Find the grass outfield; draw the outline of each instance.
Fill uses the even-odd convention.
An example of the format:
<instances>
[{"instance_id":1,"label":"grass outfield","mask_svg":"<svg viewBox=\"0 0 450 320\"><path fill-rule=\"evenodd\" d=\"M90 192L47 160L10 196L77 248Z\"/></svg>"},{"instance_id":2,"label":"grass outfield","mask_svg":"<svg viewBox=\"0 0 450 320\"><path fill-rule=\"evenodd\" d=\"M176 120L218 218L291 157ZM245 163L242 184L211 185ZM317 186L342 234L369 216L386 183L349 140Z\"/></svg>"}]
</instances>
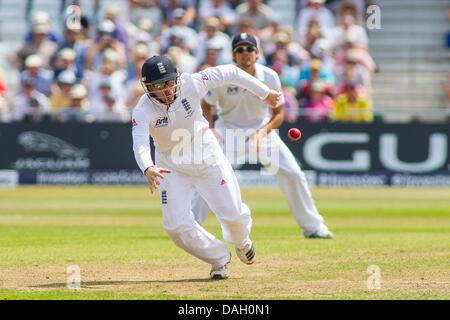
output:
<instances>
[{"instance_id":1,"label":"grass outfield","mask_svg":"<svg viewBox=\"0 0 450 320\"><path fill-rule=\"evenodd\" d=\"M150 197L147 187L51 187L32 186L9 190L0 190L0 299L450 299L450 189L350 188L316 188L312 190L316 205L336 237L332 240L318 240L304 239L289 210L283 195L278 189L242 189L243 199L251 208L254 222L251 235L257 251L257 263L249 266L240 262L230 245L234 258L229 266L230 276L229 280L215 281L208 279L210 266L187 254L172 243L163 230L158 196ZM79 265L81 273L81 290L71 290L66 287L67 266ZM367 268L372 265L379 267L381 289L372 290L367 289ZM220 226L214 216L210 215L205 223L206 229L221 238Z\"/></svg>"}]
</instances>

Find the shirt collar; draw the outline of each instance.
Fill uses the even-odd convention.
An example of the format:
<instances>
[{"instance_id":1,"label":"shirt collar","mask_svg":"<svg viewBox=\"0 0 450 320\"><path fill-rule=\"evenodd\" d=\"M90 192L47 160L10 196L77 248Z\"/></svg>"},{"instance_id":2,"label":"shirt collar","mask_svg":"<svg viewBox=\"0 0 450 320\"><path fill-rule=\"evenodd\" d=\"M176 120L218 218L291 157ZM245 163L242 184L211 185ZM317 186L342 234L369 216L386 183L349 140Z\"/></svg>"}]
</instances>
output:
<instances>
[{"instance_id":1,"label":"shirt collar","mask_svg":"<svg viewBox=\"0 0 450 320\"><path fill-rule=\"evenodd\" d=\"M262 82L264 81L264 71L261 65L257 63L255 63L255 77Z\"/></svg>"}]
</instances>

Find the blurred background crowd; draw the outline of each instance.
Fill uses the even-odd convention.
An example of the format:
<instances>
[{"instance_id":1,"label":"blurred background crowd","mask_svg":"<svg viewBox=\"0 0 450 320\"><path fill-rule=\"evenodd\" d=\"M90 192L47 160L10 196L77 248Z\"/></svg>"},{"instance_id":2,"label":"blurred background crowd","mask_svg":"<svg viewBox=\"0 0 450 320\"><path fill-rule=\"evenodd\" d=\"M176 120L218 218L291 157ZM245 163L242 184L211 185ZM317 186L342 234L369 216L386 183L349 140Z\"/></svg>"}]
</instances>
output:
<instances>
[{"instance_id":1,"label":"blurred background crowd","mask_svg":"<svg viewBox=\"0 0 450 320\"><path fill-rule=\"evenodd\" d=\"M20 72L20 80L17 88L8 87L5 72L0 72L0 122L21 121L113 121L128 122L133 108L144 92L139 81L141 66L146 59L154 55L168 55L181 72L196 72L210 66L232 63L231 38L234 34L245 32L257 37L259 44L259 63L269 66L279 74L286 101L284 118L288 122L295 122L301 115L306 121L315 122L337 121L354 122L371 122L375 119L372 110L372 76L379 70L369 50L369 39L366 28L366 8L373 3L366 0L299 0L295 26L284 23L276 8L261 0L130 0L116 1L94 0L94 15L88 15L81 1L62 0L61 15L62 27L58 28L45 11L36 10L29 16L29 28L21 41L20 48L7 57L9 65ZM450 101L450 85L446 91Z\"/></svg>"}]
</instances>

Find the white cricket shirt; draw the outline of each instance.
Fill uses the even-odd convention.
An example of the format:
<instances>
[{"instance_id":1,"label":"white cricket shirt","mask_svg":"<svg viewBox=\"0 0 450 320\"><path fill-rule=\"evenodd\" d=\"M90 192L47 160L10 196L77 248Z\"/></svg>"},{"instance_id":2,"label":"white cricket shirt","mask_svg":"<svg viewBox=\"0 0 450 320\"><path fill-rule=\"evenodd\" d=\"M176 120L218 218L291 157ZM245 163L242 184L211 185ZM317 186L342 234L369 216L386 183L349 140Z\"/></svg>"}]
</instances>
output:
<instances>
[{"instance_id":1,"label":"white cricket shirt","mask_svg":"<svg viewBox=\"0 0 450 320\"><path fill-rule=\"evenodd\" d=\"M231 84L210 90L204 99L209 104L214 105L219 104L220 108L218 112L219 121L223 122L226 127L234 128L253 129L258 129L267 123L271 119L270 106L256 96L244 88ZM266 84L269 88L277 91L281 91L281 84L277 73L273 70L260 64L255 63L255 78ZM282 94L278 106L284 105L285 101Z\"/></svg>"},{"instance_id":2,"label":"white cricket shirt","mask_svg":"<svg viewBox=\"0 0 450 320\"><path fill-rule=\"evenodd\" d=\"M150 150L150 135L152 136L157 150L167 155L179 143L178 139L171 134L177 129L182 129L192 137L196 137L209 129L209 124L202 114L201 100L206 94L210 90L223 85L241 86L252 92L254 99L263 100L269 95L269 89L265 84L258 81L252 76L232 64L208 68L198 73L191 74L185 73L179 77L180 85L177 91L177 98L170 106L150 100L145 93L141 98L132 113L132 133L134 154L139 168L144 172L148 167L153 165ZM217 143L211 133L210 138Z\"/></svg>"}]
</instances>

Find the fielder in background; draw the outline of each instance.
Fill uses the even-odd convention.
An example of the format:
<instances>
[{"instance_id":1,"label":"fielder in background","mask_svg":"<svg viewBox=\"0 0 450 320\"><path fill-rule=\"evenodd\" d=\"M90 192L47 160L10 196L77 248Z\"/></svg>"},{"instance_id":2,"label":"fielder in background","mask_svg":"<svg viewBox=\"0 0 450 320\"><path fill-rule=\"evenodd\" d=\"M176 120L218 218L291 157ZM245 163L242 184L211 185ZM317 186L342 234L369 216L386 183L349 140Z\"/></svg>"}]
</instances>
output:
<instances>
[{"instance_id":1,"label":"fielder in background","mask_svg":"<svg viewBox=\"0 0 450 320\"><path fill-rule=\"evenodd\" d=\"M141 70L142 76L141 81L146 92L140 99L132 114L132 133L134 154L139 167L147 178L152 195L156 187L160 194L164 230L176 245L192 255L212 265L210 278L223 279L228 277L227 265L232 257L225 243L219 240L197 223L191 210L191 201L195 190L205 199L216 215L221 224L224 239L235 246L238 257L245 263L250 264L255 261L255 249L249 237L252 221L249 208L241 201L240 190L233 170L202 114L201 99L209 90L222 85L231 84L244 87L269 105L276 107L280 98L281 94L270 89L264 84L233 65L224 65L206 69L199 73L179 75L174 65L167 57L155 56L146 60ZM150 134L153 138L155 145L155 165L152 159L150 149ZM202 157L195 157L200 153Z\"/></svg>"},{"instance_id":2,"label":"fielder in background","mask_svg":"<svg viewBox=\"0 0 450 320\"><path fill-rule=\"evenodd\" d=\"M278 128L283 122L284 110L284 97L282 96L276 107L272 109L272 116L266 103L257 97L251 92L233 85L228 85L211 90L202 101L203 114L209 122L211 129L221 143L225 153L232 165L242 164L237 162L249 155L249 150L257 149L258 161L271 172L273 172L278 183L288 202L289 207L296 221L303 230L303 235L307 238L315 238L322 239L333 238L333 234L329 231L315 205L308 187L306 179L295 158L274 129ZM256 62L259 54L256 39L248 33L242 33L233 37L232 41L233 59L239 68L264 83L270 88L277 91L281 89L280 80L276 72ZM194 196L192 207L197 222L202 225L210 210L206 202L198 194ZM248 136L249 142L245 148L236 148L237 144L227 143L226 138L239 136L238 131L254 132ZM219 104L218 118L213 125L211 109ZM236 149L226 150L230 145ZM277 158L267 156L277 154ZM230 131L237 132L230 135ZM276 163L273 159L277 159Z\"/></svg>"}]
</instances>

